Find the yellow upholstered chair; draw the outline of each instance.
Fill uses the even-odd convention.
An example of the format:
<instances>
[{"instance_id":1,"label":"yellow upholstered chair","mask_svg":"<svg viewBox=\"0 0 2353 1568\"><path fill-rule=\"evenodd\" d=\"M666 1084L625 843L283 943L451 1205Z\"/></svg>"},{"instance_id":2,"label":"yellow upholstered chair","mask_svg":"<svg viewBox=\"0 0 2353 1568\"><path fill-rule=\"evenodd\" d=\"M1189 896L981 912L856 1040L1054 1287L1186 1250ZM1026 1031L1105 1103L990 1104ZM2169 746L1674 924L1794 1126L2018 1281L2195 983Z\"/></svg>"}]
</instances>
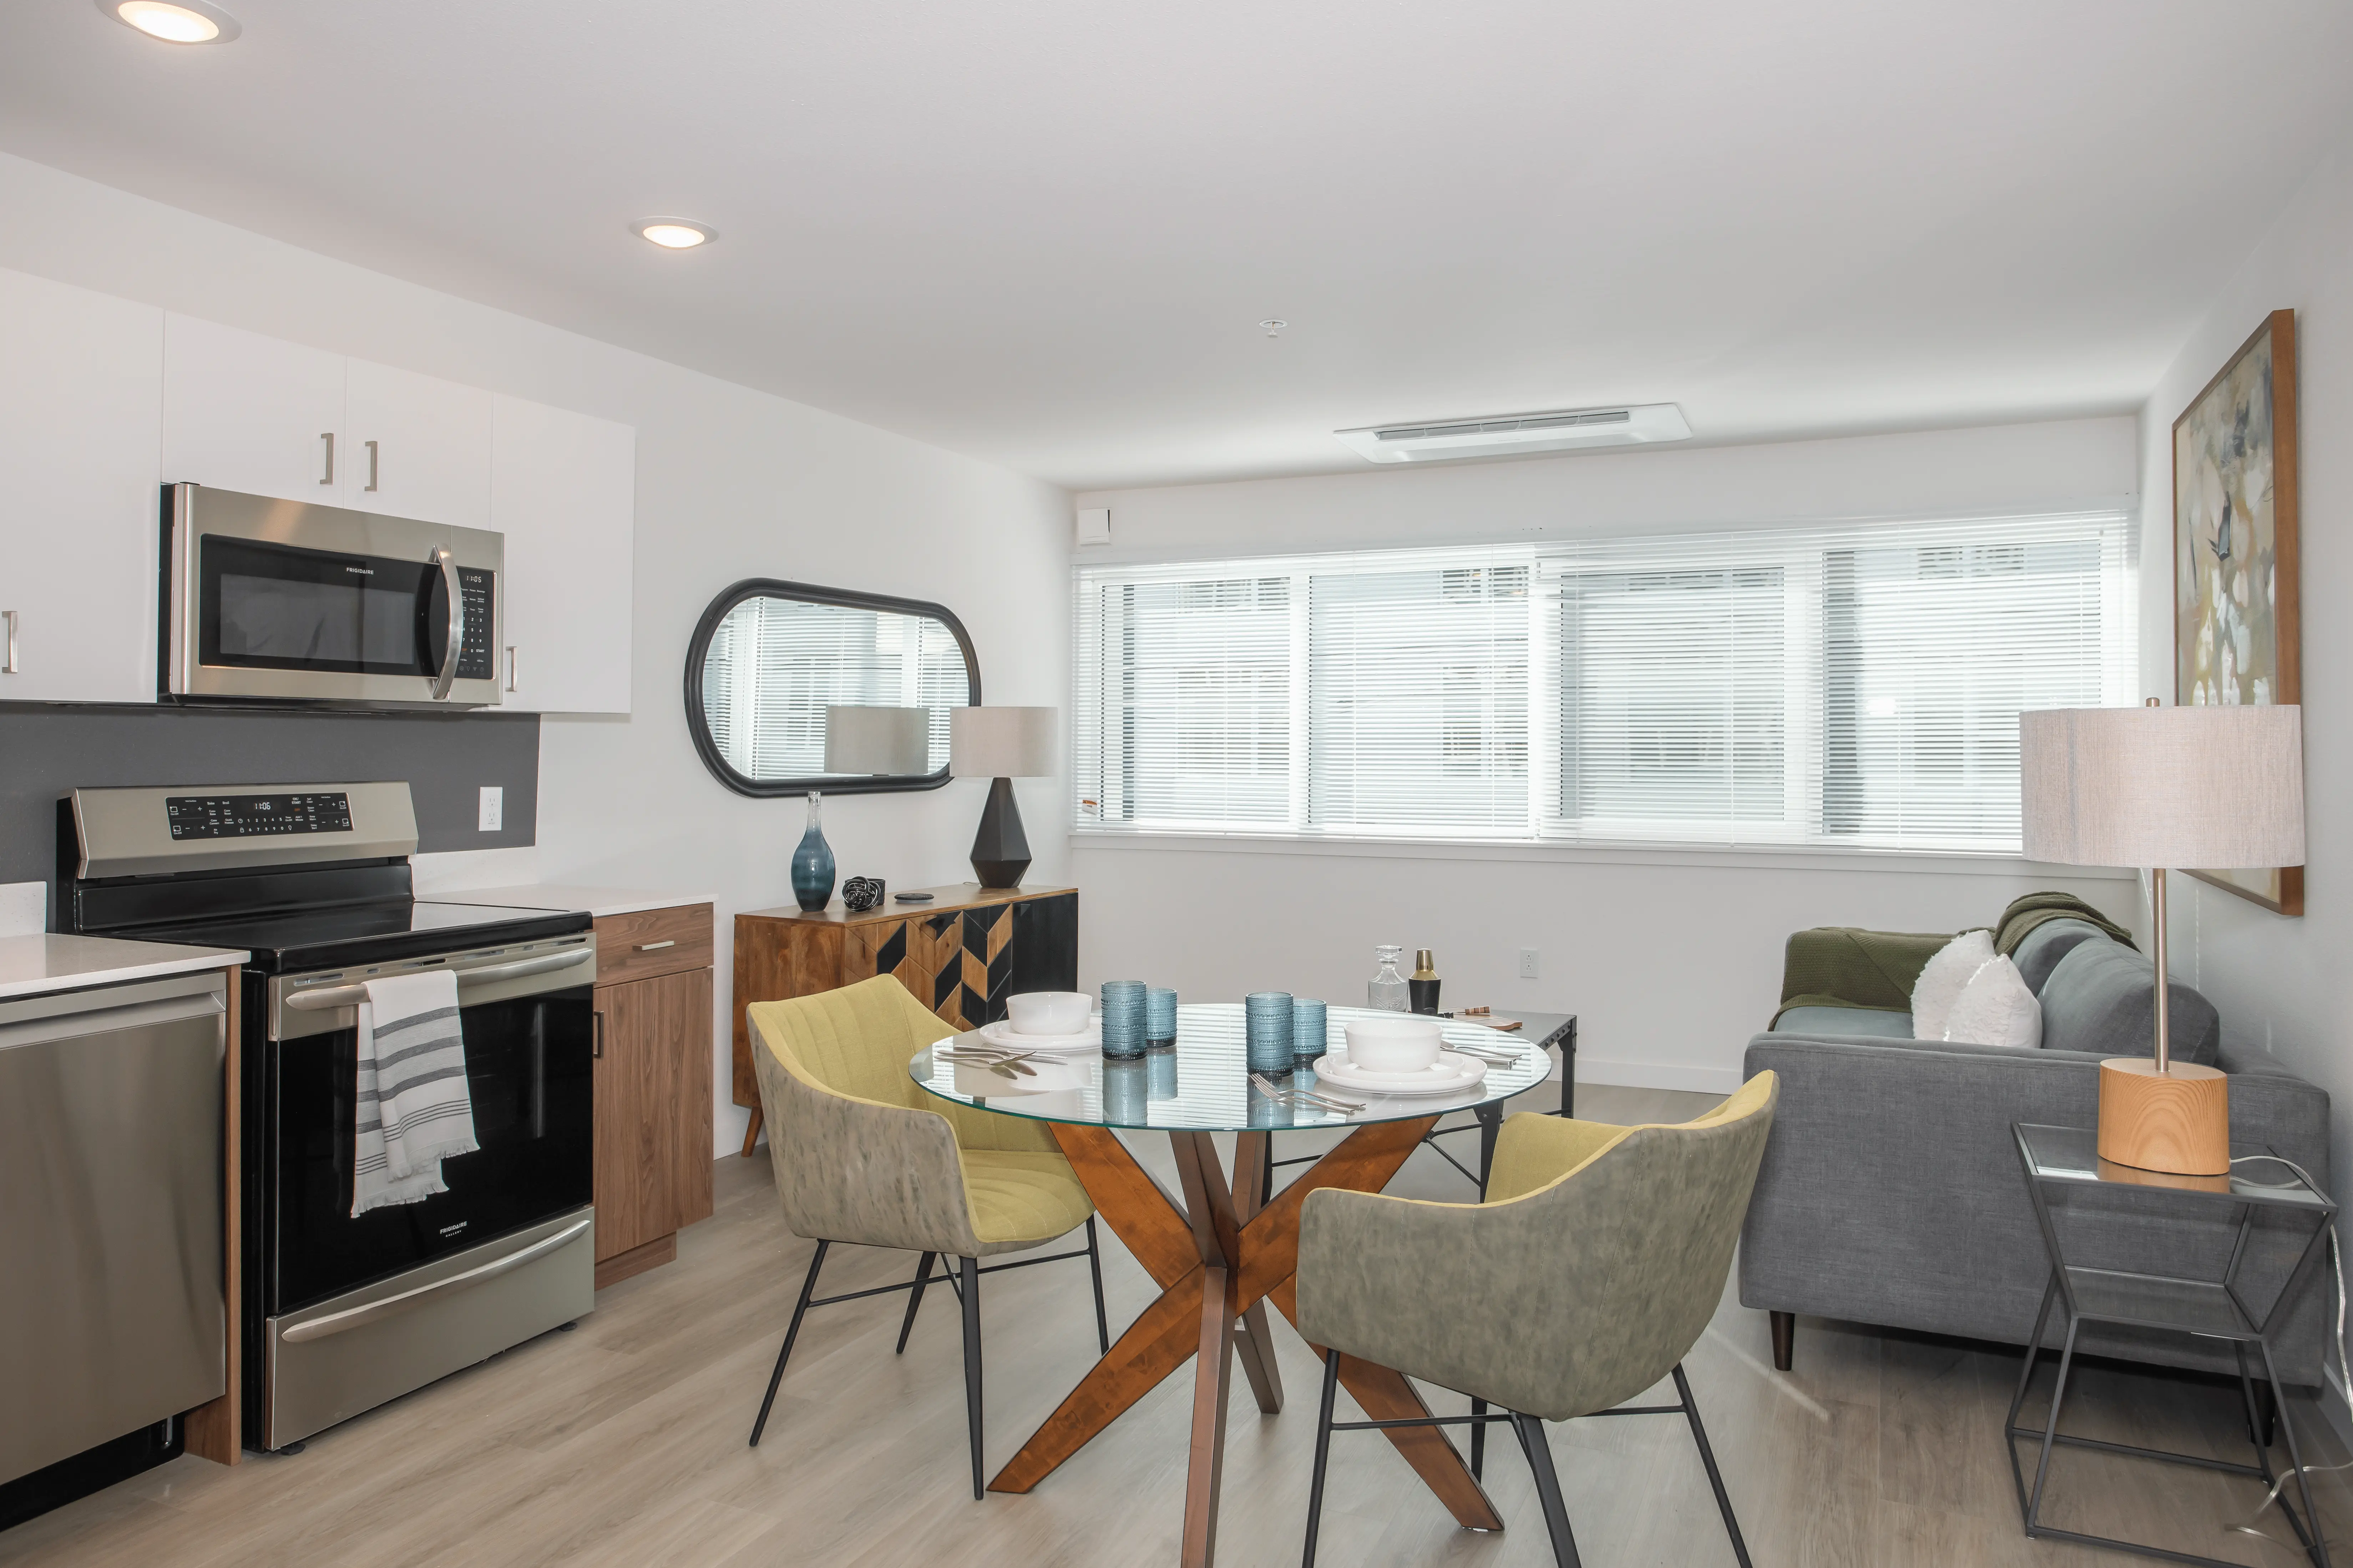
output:
<instances>
[{"instance_id":1,"label":"yellow upholstered chair","mask_svg":"<svg viewBox=\"0 0 2353 1568\"><path fill-rule=\"evenodd\" d=\"M904 1289L912 1291L897 1344L903 1351L936 1258L959 1260L967 1410L975 1499L982 1497L982 1394L978 1281L981 1273L1053 1258L1030 1258L982 1269L979 1258L1032 1248L1084 1226L1086 1247L1053 1258L1085 1257L1092 1271L1100 1344L1109 1351L1092 1204L1044 1124L942 1100L919 1089L907 1070L914 1053L955 1033L886 974L831 992L748 1007L755 1066L779 1202L790 1229L818 1243L751 1436L759 1442L803 1317L810 1307ZM921 1254L914 1278L905 1284L817 1300L813 1293L829 1247L837 1243L910 1249Z\"/></svg>"},{"instance_id":2,"label":"yellow upholstered chair","mask_svg":"<svg viewBox=\"0 0 2353 1568\"><path fill-rule=\"evenodd\" d=\"M1618 1127L1525 1113L1508 1119L1501 1134L1484 1201L1470 1205L1428 1203L1327 1188L1303 1202L1296 1279L1298 1329L1312 1343L1328 1348L1310 1502L1305 1563L1312 1568L1331 1432L1366 1425L1333 1421L1340 1353L1472 1396L1472 1415L1431 1419L1430 1425L1472 1424L1474 1472L1480 1466L1486 1422L1511 1421L1530 1463L1558 1563L1573 1568L1578 1561L1542 1422L1588 1415L1681 1413L1687 1417L1739 1563L1750 1563L1681 1363L1718 1307L1774 1114L1778 1079L1766 1071L1701 1119L1677 1126ZM1634 1408L1622 1403L1672 1374L1679 1403Z\"/></svg>"}]
</instances>

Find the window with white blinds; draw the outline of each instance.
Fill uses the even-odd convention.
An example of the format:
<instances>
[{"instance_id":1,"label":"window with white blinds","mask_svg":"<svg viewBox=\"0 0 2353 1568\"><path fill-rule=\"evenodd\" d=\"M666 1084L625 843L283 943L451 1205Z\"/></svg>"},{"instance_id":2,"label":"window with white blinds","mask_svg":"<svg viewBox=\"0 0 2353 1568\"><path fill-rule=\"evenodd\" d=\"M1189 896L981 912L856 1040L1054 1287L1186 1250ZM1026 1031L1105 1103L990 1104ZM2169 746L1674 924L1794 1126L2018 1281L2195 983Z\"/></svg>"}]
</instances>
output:
<instances>
[{"instance_id":1,"label":"window with white blinds","mask_svg":"<svg viewBox=\"0 0 2353 1568\"><path fill-rule=\"evenodd\" d=\"M929 772L947 765L950 709L971 701L963 652L947 626L929 617L762 595L744 599L715 627L703 666L703 709L714 744L735 770L755 780L823 775L827 705L921 707L930 710Z\"/></svg>"},{"instance_id":2,"label":"window with white blinds","mask_svg":"<svg viewBox=\"0 0 2353 1568\"><path fill-rule=\"evenodd\" d=\"M1774 844L2010 854L2019 850L2017 715L2026 709L2130 702L2134 594L2124 513L2101 510L1450 550L1395 551L1181 565L1081 567L1076 577L1073 729L1078 830L1743 846Z\"/></svg>"}]
</instances>

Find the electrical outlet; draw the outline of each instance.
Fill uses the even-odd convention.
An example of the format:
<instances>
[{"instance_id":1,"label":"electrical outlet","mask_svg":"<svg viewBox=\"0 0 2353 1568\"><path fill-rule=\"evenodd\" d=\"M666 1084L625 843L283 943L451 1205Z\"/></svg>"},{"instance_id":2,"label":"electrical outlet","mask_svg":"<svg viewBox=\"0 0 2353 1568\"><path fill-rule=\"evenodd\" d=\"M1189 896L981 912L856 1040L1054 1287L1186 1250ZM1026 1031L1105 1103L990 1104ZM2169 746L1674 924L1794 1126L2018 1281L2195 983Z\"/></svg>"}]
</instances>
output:
<instances>
[{"instance_id":1,"label":"electrical outlet","mask_svg":"<svg viewBox=\"0 0 2353 1568\"><path fill-rule=\"evenodd\" d=\"M502 823L502 786L482 786L480 790L478 815L478 831L491 832L501 830Z\"/></svg>"},{"instance_id":2,"label":"electrical outlet","mask_svg":"<svg viewBox=\"0 0 2353 1568\"><path fill-rule=\"evenodd\" d=\"M1532 980L1539 977L1539 961L1537 949L1523 949L1518 951L1518 973L1520 978Z\"/></svg>"}]
</instances>

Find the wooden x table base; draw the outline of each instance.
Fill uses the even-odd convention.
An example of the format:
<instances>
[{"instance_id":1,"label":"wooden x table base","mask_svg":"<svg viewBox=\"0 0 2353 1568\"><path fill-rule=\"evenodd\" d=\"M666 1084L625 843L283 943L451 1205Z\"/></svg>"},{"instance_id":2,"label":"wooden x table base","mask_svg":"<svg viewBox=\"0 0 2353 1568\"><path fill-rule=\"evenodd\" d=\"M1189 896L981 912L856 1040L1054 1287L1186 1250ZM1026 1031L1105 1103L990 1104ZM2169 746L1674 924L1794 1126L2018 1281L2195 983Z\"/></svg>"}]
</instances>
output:
<instances>
[{"instance_id":1,"label":"wooden x table base","mask_svg":"<svg viewBox=\"0 0 2353 1568\"><path fill-rule=\"evenodd\" d=\"M1263 1131L1238 1134L1239 1191L1229 1187L1208 1131L1170 1132L1185 1192L1180 1206L1107 1129L1057 1123L1051 1130L1104 1219L1164 1290L990 1483L992 1491L1027 1492L1189 1358L1197 1357L1182 1557L1186 1568L1210 1568L1232 1365L1238 1355L1261 1413L1276 1414L1283 1397L1264 1305L1270 1299L1296 1327L1294 1283L1302 1200L1319 1187L1376 1192L1387 1184L1437 1117L1361 1126L1272 1200L1265 1202ZM1501 1517L1441 1428L1422 1426L1382 1430L1463 1527L1500 1531ZM1427 1417L1429 1409L1403 1374L1343 1355L1340 1380L1371 1418Z\"/></svg>"}]
</instances>

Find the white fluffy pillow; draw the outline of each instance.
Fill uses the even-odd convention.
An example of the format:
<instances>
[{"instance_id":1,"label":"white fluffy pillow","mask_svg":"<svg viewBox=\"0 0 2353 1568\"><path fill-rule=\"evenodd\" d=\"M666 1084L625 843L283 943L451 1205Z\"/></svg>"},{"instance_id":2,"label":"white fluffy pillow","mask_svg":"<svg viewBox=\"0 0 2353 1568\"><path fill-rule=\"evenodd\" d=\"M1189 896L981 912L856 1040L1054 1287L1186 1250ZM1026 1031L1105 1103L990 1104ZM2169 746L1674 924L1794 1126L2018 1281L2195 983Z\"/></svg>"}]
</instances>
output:
<instances>
[{"instance_id":1,"label":"white fluffy pillow","mask_svg":"<svg viewBox=\"0 0 2353 1568\"><path fill-rule=\"evenodd\" d=\"M1964 987L1947 1018L1946 1041L2034 1048L2042 1044L2042 1018L2039 1002L2010 957L1996 957L1981 966Z\"/></svg>"},{"instance_id":2,"label":"white fluffy pillow","mask_svg":"<svg viewBox=\"0 0 2353 1568\"><path fill-rule=\"evenodd\" d=\"M1943 1040L1951 1009L1972 976L1994 957L1991 933L1984 929L1962 933L1930 958L1915 983L1911 1004L1915 1039Z\"/></svg>"}]
</instances>

